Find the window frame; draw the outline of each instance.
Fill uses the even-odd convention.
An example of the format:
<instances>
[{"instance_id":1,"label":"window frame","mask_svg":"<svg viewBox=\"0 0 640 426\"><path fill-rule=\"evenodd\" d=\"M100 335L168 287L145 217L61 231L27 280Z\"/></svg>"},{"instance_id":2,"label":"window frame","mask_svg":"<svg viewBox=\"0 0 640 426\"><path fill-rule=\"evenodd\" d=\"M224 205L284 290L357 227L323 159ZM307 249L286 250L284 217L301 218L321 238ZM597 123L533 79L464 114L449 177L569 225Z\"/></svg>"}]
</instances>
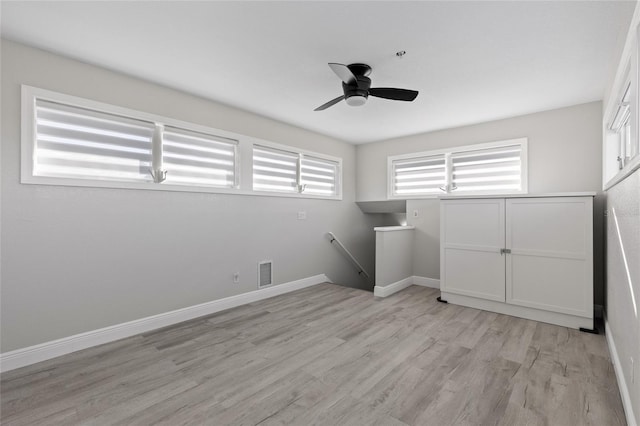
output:
<instances>
[{"instance_id":1,"label":"window frame","mask_svg":"<svg viewBox=\"0 0 640 426\"><path fill-rule=\"evenodd\" d=\"M444 196L451 197L476 196L526 194L528 193L528 138L517 138L512 139L445 148L419 152L388 156L387 161L387 199L401 200L412 199L436 199ZM505 147L515 145L520 145L521 149L520 162L521 160L521 168L520 172L521 180L521 189L516 191L497 191L493 190L483 191L453 191L449 188L452 182L453 171L452 162L452 155L458 153L485 149ZM437 194L397 195L394 192L395 185L393 163L398 160L405 160L440 155L444 155L445 159L445 186L447 190Z\"/></svg>"},{"instance_id":2,"label":"window frame","mask_svg":"<svg viewBox=\"0 0 640 426\"><path fill-rule=\"evenodd\" d=\"M251 189L254 195L267 195L304 198L332 200L342 200L343 194L343 162L342 158L332 156L287 145L266 141L256 141L251 144L251 159L250 163L251 171ZM294 192L259 190L253 189L253 152L256 147L263 147L269 149L284 151L291 154L298 155L297 168L298 168L297 177L298 185L301 181L301 162L304 156L310 157L337 163L336 182L336 195L326 196L310 194L306 194L303 192Z\"/></svg>"},{"instance_id":3,"label":"window frame","mask_svg":"<svg viewBox=\"0 0 640 426\"><path fill-rule=\"evenodd\" d=\"M640 42L640 26L638 22L638 14L636 10L613 85L603 116L602 131L602 170L603 190L607 190L640 168ZM622 100L629 86L629 95L630 149L634 155L626 158L626 147L622 147L622 139L618 136L620 132L614 132L611 128L618 112L622 104Z\"/></svg>"}]
</instances>

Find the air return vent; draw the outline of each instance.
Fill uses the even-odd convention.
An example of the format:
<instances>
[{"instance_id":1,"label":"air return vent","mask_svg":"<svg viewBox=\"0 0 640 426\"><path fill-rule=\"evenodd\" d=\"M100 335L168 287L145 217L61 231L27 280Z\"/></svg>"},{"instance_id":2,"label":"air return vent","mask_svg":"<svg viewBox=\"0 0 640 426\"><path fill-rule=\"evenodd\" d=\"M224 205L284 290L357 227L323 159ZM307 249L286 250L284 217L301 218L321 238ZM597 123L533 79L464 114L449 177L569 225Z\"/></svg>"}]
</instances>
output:
<instances>
[{"instance_id":1,"label":"air return vent","mask_svg":"<svg viewBox=\"0 0 640 426\"><path fill-rule=\"evenodd\" d=\"M272 279L273 275L272 270L272 260L266 260L258 263L258 288L260 288L272 285L273 281Z\"/></svg>"}]
</instances>

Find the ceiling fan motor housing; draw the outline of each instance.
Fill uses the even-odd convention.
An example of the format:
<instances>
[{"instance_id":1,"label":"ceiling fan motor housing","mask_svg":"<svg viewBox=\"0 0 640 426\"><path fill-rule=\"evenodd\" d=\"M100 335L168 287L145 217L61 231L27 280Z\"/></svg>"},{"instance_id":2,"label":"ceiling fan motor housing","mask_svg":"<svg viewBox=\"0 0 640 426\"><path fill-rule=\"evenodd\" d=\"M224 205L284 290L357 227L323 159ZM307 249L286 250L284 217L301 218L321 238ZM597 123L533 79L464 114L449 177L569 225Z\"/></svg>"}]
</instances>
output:
<instances>
[{"instance_id":1,"label":"ceiling fan motor housing","mask_svg":"<svg viewBox=\"0 0 640 426\"><path fill-rule=\"evenodd\" d=\"M342 83L343 90L345 98L347 101L347 103L351 105L348 100L352 97L359 97L364 98L365 102L368 97L371 81L368 77L362 76L356 76L358 81L351 84ZM363 103L359 102L355 103L359 105Z\"/></svg>"}]
</instances>

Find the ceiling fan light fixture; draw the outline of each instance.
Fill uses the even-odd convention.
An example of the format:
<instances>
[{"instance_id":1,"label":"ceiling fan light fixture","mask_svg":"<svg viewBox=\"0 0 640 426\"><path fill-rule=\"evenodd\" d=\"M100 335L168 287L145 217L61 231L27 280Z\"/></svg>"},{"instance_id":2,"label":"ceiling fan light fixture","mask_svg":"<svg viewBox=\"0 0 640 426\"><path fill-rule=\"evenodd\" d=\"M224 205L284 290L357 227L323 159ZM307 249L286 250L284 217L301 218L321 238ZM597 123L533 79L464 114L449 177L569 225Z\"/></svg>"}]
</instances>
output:
<instances>
[{"instance_id":1,"label":"ceiling fan light fixture","mask_svg":"<svg viewBox=\"0 0 640 426\"><path fill-rule=\"evenodd\" d=\"M347 98L346 99L346 103L350 106L355 106L353 107L361 106L365 104L367 100L367 96L358 95L354 95Z\"/></svg>"}]
</instances>

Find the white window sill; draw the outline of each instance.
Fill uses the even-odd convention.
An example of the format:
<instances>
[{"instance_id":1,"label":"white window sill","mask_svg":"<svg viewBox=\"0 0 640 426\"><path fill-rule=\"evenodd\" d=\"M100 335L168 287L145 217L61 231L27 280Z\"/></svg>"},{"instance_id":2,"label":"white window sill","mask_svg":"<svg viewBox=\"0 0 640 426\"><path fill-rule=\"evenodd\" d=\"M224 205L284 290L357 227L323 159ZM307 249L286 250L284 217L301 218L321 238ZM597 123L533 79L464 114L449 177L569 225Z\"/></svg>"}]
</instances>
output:
<instances>
[{"instance_id":1,"label":"white window sill","mask_svg":"<svg viewBox=\"0 0 640 426\"><path fill-rule=\"evenodd\" d=\"M21 180L21 184L81 187L96 188L105 188L129 190L141 190L160 191L179 192L202 193L254 196L278 197L329 200L342 200L342 196L336 196L328 197L305 194L291 193L266 192L229 188L187 186L163 183L159 184L140 182L129 182L93 180L88 180L34 176L23 176Z\"/></svg>"},{"instance_id":2,"label":"white window sill","mask_svg":"<svg viewBox=\"0 0 640 426\"><path fill-rule=\"evenodd\" d=\"M608 190L640 168L640 155L636 155L629 163L612 178L604 184L603 188L604 192Z\"/></svg>"}]
</instances>

